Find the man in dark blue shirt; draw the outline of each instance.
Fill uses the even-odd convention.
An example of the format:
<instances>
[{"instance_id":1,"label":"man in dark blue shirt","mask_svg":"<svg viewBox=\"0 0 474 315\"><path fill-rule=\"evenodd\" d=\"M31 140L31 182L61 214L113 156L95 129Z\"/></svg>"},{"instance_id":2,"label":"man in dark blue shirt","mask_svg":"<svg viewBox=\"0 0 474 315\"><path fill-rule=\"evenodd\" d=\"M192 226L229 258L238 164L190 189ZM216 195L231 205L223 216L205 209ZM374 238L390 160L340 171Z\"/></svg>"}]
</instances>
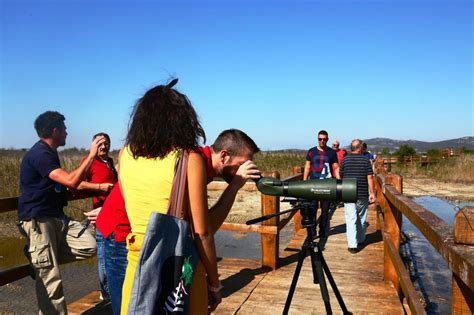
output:
<instances>
[{"instance_id":1,"label":"man in dark blue shirt","mask_svg":"<svg viewBox=\"0 0 474 315\"><path fill-rule=\"evenodd\" d=\"M67 314L67 306L64 296L62 282L58 264L75 260L88 258L95 254L95 240L93 235L77 221L72 220L64 214L63 207L66 203L66 188L76 188L86 176L89 168L97 153L98 147L106 140L102 137L97 138L92 142L89 154L84 162L76 170L69 172L61 168L57 148L65 145L67 135L64 116L57 112L47 111L36 118L34 125L40 140L27 152L22 161L20 179L20 194L18 206L18 214L20 222L20 229L26 238L26 248L25 252L35 272L37 300L40 314Z\"/></svg>"},{"instance_id":2,"label":"man in dark blue shirt","mask_svg":"<svg viewBox=\"0 0 474 315\"><path fill-rule=\"evenodd\" d=\"M309 150L306 157L306 162L304 171L303 180L312 179L339 178L339 167L336 152L327 146L327 143L329 139L327 131L321 130L318 134L318 145L310 149ZM321 212L319 223L319 234L321 238L327 237L329 226L329 213L330 201L319 201ZM314 210L316 210L319 202L313 202Z\"/></svg>"}]
</instances>

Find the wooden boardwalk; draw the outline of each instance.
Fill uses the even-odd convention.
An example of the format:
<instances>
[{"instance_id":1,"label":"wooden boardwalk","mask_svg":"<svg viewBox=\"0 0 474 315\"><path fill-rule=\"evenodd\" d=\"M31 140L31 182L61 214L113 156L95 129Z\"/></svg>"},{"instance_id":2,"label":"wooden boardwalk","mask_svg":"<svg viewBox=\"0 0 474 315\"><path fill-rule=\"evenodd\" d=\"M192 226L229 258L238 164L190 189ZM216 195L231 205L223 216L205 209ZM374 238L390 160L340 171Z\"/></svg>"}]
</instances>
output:
<instances>
[{"instance_id":1,"label":"wooden boardwalk","mask_svg":"<svg viewBox=\"0 0 474 315\"><path fill-rule=\"evenodd\" d=\"M354 314L404 314L405 310L400 302L392 285L383 281L383 244L380 233L376 231L376 215L374 207L369 210L367 239L365 247L356 254L352 254L347 251L344 216L343 208L338 208L331 218L331 231L324 250L323 255L327 263L348 310ZM219 261L220 278L224 286L223 293L223 301L216 310L215 314L278 314L282 313L295 268L299 250L306 236L306 230L301 230L293 239L287 248L280 253L280 268L274 271L265 270L260 267L260 261L240 259L224 258ZM318 284L313 284L313 279L310 256L304 262L290 309L290 314L325 314L326 312ZM91 310L91 306L97 303L97 293L93 293L69 305L70 314L108 314L101 309ZM341 309L328 281L332 310L334 314L342 314Z\"/></svg>"}]
</instances>

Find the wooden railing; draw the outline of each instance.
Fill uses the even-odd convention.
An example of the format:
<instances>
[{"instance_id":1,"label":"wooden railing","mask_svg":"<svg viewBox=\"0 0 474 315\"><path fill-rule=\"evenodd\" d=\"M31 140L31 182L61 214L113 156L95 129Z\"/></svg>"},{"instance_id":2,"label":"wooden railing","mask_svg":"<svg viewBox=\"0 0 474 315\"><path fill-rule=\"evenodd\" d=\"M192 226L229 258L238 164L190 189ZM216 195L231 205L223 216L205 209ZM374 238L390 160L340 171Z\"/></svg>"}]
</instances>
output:
<instances>
[{"instance_id":1,"label":"wooden railing","mask_svg":"<svg viewBox=\"0 0 474 315\"><path fill-rule=\"evenodd\" d=\"M377 172L375 183L377 198L379 226L381 230L384 242L384 279L392 282L399 295L406 297L412 313L421 314L425 312L402 261L400 255L400 241L402 221L404 215L425 237L444 259L452 272L452 314L473 314L474 308L474 207L465 207L456 214L454 229L430 211L419 205L409 198L403 195L403 181L400 175L386 173L380 160L376 165Z\"/></svg>"},{"instance_id":2,"label":"wooden railing","mask_svg":"<svg viewBox=\"0 0 474 315\"><path fill-rule=\"evenodd\" d=\"M396 156L379 156L381 160L385 166L385 168L390 170L392 164L396 164L400 163L407 164L407 163L411 164L416 163L423 167L425 167L433 163L436 163L443 159L447 159L456 157L460 157L462 154L462 149L451 148L447 148L439 151L439 157L426 156L422 155L423 156L416 155L404 156L402 160Z\"/></svg>"},{"instance_id":3,"label":"wooden railing","mask_svg":"<svg viewBox=\"0 0 474 315\"><path fill-rule=\"evenodd\" d=\"M28 264L23 264L1 271L0 272L0 286L7 284L28 276L30 273ZM18 202L18 197L12 197L8 198L4 198L0 199L0 213L11 212L17 210ZM69 193L68 198L69 201L87 198L91 197L89 194L80 192L82 193L70 194Z\"/></svg>"}]
</instances>

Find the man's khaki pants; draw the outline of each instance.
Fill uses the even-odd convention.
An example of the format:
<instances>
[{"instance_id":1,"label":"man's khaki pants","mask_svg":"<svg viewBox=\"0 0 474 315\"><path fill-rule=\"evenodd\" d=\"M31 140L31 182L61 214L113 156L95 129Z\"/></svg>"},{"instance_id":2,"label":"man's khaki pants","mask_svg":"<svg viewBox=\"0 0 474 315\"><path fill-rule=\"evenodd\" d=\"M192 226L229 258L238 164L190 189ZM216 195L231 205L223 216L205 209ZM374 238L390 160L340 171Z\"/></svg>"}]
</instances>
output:
<instances>
[{"instance_id":1,"label":"man's khaki pants","mask_svg":"<svg viewBox=\"0 0 474 315\"><path fill-rule=\"evenodd\" d=\"M27 239L26 249L26 253L35 271L36 277L36 290L39 310L39 314L67 314L67 306L63 291L62 281L59 268L59 264L88 258L94 255L96 250L96 244L94 236L83 226L79 222L74 221L67 217L61 219L48 217L34 219L29 221L21 221L20 225Z\"/></svg>"}]
</instances>

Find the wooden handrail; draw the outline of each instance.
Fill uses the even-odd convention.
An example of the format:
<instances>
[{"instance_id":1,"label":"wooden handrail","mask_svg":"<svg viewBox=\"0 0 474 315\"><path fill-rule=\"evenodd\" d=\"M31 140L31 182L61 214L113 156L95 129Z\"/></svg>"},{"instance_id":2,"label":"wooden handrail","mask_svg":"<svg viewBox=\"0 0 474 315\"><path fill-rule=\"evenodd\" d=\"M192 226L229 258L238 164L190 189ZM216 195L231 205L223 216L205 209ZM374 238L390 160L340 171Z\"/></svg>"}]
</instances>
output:
<instances>
[{"instance_id":1,"label":"wooden handrail","mask_svg":"<svg viewBox=\"0 0 474 315\"><path fill-rule=\"evenodd\" d=\"M425 237L442 256L453 273L453 291L452 314L474 313L474 248L473 244L474 222L474 214L464 220L471 220L469 224L470 230L466 233L471 233L466 238L471 241L470 245L460 245L455 243L454 238L453 228L433 213L409 198L403 195L402 180L394 180L394 175L386 174L383 164L379 160L376 166L378 173L375 180L378 203L383 212L383 216L379 216L380 225L383 235L385 251L385 278L394 284L395 288L400 289L406 297L413 313L420 313L420 306L416 302L417 296L412 289L411 280L405 275L406 271L401 264L399 253L399 241L401 226L401 215L405 216ZM474 213L473 209L470 214Z\"/></svg>"},{"instance_id":2,"label":"wooden handrail","mask_svg":"<svg viewBox=\"0 0 474 315\"><path fill-rule=\"evenodd\" d=\"M0 272L0 286L10 283L25 277L29 275L29 264L24 264L22 265L17 266L1 271Z\"/></svg>"},{"instance_id":3,"label":"wooden handrail","mask_svg":"<svg viewBox=\"0 0 474 315\"><path fill-rule=\"evenodd\" d=\"M452 226L449 225L433 213L404 195L399 194L394 188L388 185L384 185L385 195L389 202L405 215L420 231L431 244L441 255L445 260L452 271L470 288L474 288L474 247L470 246L463 246L455 245L453 239L453 233Z\"/></svg>"},{"instance_id":4,"label":"wooden handrail","mask_svg":"<svg viewBox=\"0 0 474 315\"><path fill-rule=\"evenodd\" d=\"M412 313L415 314L426 314L426 312L423 305L418 297L418 294L415 288L405 267L399 253L392 242L388 233L382 233L384 244L384 249L386 249L392 261L399 279L399 282L404 295L407 299L408 304ZM382 232L384 229L384 221L382 211L378 211L378 218L380 222Z\"/></svg>"},{"instance_id":5,"label":"wooden handrail","mask_svg":"<svg viewBox=\"0 0 474 315\"><path fill-rule=\"evenodd\" d=\"M8 212L16 210L18 206L18 197L12 197L8 198L4 198L0 199L0 213Z\"/></svg>"}]
</instances>

